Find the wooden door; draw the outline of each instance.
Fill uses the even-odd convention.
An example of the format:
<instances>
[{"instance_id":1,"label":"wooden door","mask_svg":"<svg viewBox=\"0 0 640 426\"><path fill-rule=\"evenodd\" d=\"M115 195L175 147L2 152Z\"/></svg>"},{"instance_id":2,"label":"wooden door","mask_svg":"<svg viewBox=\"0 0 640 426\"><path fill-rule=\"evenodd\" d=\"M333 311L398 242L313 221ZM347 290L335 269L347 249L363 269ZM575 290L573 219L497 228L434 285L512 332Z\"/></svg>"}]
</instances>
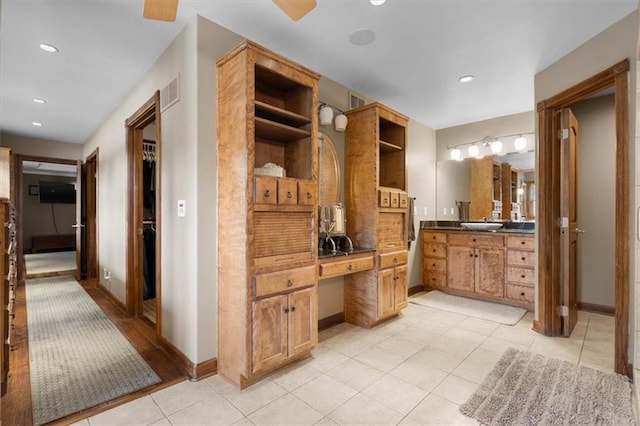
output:
<instances>
[{"instance_id":1,"label":"wooden door","mask_svg":"<svg viewBox=\"0 0 640 426\"><path fill-rule=\"evenodd\" d=\"M253 303L253 371L255 372L272 368L279 365L287 359L287 315L288 307L286 295L280 295L271 297L257 301Z\"/></svg>"},{"instance_id":2,"label":"wooden door","mask_svg":"<svg viewBox=\"0 0 640 426\"><path fill-rule=\"evenodd\" d=\"M392 267L391 269L381 270L379 274L379 286L378 293L379 297L378 306L378 317L382 318L394 314L394 271Z\"/></svg>"},{"instance_id":3,"label":"wooden door","mask_svg":"<svg viewBox=\"0 0 640 426\"><path fill-rule=\"evenodd\" d=\"M288 318L288 356L291 357L311 349L317 344L317 313L315 299L315 287L303 290L297 291L289 295L288 305L289 309Z\"/></svg>"},{"instance_id":4,"label":"wooden door","mask_svg":"<svg viewBox=\"0 0 640 426\"><path fill-rule=\"evenodd\" d=\"M480 248L476 249L477 261L477 270L475 286L475 292L477 293L500 297L504 296L505 259L505 253L503 249Z\"/></svg>"},{"instance_id":5,"label":"wooden door","mask_svg":"<svg viewBox=\"0 0 640 426\"><path fill-rule=\"evenodd\" d=\"M77 169L76 182L76 220L73 226L75 228L76 244L76 279L81 281L83 266L82 264L83 258L84 232L85 226L83 222L83 204L84 198L82 194L83 187L82 183L83 179L83 165L82 160L78 160L76 164Z\"/></svg>"},{"instance_id":6,"label":"wooden door","mask_svg":"<svg viewBox=\"0 0 640 426\"><path fill-rule=\"evenodd\" d=\"M456 246L452 245L448 247L448 261L449 265L447 277L447 285L450 289L474 292L475 272L475 249L464 246Z\"/></svg>"},{"instance_id":7,"label":"wooden door","mask_svg":"<svg viewBox=\"0 0 640 426\"><path fill-rule=\"evenodd\" d=\"M408 282L407 265L402 265L394 268L394 278L395 282L394 293L394 307L396 312L398 312L402 309L406 307L408 302Z\"/></svg>"},{"instance_id":8,"label":"wooden door","mask_svg":"<svg viewBox=\"0 0 640 426\"><path fill-rule=\"evenodd\" d=\"M578 233L583 231L578 228L577 207L577 168L578 122L575 116L569 108L564 108L561 114L562 125L561 138L561 195L560 210L562 219L561 238L561 300L564 306L562 320L562 329L564 336L569 337L577 321L577 265Z\"/></svg>"}]
</instances>

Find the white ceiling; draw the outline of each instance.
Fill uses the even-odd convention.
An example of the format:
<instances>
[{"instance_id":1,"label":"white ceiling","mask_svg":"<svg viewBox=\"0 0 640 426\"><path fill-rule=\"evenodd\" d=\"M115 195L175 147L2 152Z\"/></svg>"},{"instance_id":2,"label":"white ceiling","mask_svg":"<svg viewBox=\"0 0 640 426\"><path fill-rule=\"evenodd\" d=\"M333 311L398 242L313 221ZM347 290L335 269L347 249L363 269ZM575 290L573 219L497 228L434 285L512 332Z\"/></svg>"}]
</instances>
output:
<instances>
[{"instance_id":1,"label":"white ceiling","mask_svg":"<svg viewBox=\"0 0 640 426\"><path fill-rule=\"evenodd\" d=\"M366 96L380 101L435 129L534 109L534 75L637 8L637 0L389 0L380 7L371 6L367 0L319 0L316 8L298 22L293 22L269 0L181 0L176 23L153 22L142 18L142 0L2 0L0 27L0 127L3 131L82 144L116 106L190 19L197 13L304 65ZM368 46L354 46L349 41L349 36L355 29L369 28L377 33L376 41ZM41 41L55 45L61 50L56 54L45 54L37 46ZM475 74L474 82L461 84L456 79L465 74ZM39 105L32 102L34 97L46 99L48 104ZM31 125L32 121L43 122L42 128Z\"/></svg>"}]
</instances>

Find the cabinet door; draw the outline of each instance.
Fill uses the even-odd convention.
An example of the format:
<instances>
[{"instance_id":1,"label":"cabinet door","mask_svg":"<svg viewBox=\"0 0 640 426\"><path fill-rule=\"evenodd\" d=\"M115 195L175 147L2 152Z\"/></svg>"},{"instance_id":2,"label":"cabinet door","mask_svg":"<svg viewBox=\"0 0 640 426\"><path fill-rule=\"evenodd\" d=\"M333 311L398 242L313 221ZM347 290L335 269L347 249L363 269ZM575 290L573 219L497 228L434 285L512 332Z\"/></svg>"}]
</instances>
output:
<instances>
[{"instance_id":1,"label":"cabinet door","mask_svg":"<svg viewBox=\"0 0 640 426\"><path fill-rule=\"evenodd\" d=\"M475 249L463 246L458 246L450 245L448 248L448 264L449 262L447 286L452 289L457 290L469 291L473 292L475 287L474 285L475 277Z\"/></svg>"},{"instance_id":2,"label":"cabinet door","mask_svg":"<svg viewBox=\"0 0 640 426\"><path fill-rule=\"evenodd\" d=\"M408 286L407 269L407 265L403 265L395 268L395 274L394 278L395 282L394 295L394 303L395 311L398 312L406 307L408 302Z\"/></svg>"},{"instance_id":3,"label":"cabinet door","mask_svg":"<svg viewBox=\"0 0 640 426\"><path fill-rule=\"evenodd\" d=\"M504 297L505 258L505 252L501 249L493 249L484 248L475 250L478 255L477 261L478 263L478 270L475 293L486 294L499 297Z\"/></svg>"},{"instance_id":4,"label":"cabinet door","mask_svg":"<svg viewBox=\"0 0 640 426\"><path fill-rule=\"evenodd\" d=\"M315 288L308 289L297 291L289 295L288 333L289 358L298 354L309 350L317 344L317 313L316 292Z\"/></svg>"},{"instance_id":5,"label":"cabinet door","mask_svg":"<svg viewBox=\"0 0 640 426\"><path fill-rule=\"evenodd\" d=\"M253 334L253 371L255 372L272 368L279 365L287 359L287 312L284 310L287 309L287 295L280 295L271 297L253 302L253 321L254 325Z\"/></svg>"},{"instance_id":6,"label":"cabinet door","mask_svg":"<svg viewBox=\"0 0 640 426\"><path fill-rule=\"evenodd\" d=\"M379 274L378 303L378 318L383 318L393 314L395 310L394 301L395 292L394 279L394 270L392 267L391 269L381 270Z\"/></svg>"}]
</instances>

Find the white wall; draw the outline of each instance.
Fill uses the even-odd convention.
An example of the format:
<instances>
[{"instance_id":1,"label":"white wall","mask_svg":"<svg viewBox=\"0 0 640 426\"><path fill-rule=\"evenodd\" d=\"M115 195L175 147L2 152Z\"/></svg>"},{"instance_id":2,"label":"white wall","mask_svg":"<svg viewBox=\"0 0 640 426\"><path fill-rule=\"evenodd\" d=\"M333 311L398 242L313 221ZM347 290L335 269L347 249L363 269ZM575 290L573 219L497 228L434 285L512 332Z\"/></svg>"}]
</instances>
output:
<instances>
[{"instance_id":1,"label":"white wall","mask_svg":"<svg viewBox=\"0 0 640 426\"><path fill-rule=\"evenodd\" d=\"M577 263L578 271L578 302L614 307L615 303L614 279L615 265L615 176L615 107L613 94L582 101L570 107L579 121L577 171L578 193L578 227L587 231L579 236Z\"/></svg>"},{"instance_id":2,"label":"white wall","mask_svg":"<svg viewBox=\"0 0 640 426\"><path fill-rule=\"evenodd\" d=\"M577 84L620 61L626 58L630 59L629 88L631 97L636 91L636 63L638 39L638 12L637 10L605 30L535 76L535 103L539 102L563 91ZM630 305L629 338L629 360L633 359L636 328L635 320L638 303L636 299L636 288L630 284L629 295ZM636 169L636 146L632 143L635 139L636 104L630 97L629 114L629 136L630 146L629 150L630 168L631 172ZM635 269L637 259L640 255L634 236L636 223L631 223L628 237L630 242L630 266L629 270L631 281L636 283L636 287L640 287ZM636 206L636 192L640 193L640 174L632 172L629 180L632 190L630 195L629 206Z\"/></svg>"}]
</instances>

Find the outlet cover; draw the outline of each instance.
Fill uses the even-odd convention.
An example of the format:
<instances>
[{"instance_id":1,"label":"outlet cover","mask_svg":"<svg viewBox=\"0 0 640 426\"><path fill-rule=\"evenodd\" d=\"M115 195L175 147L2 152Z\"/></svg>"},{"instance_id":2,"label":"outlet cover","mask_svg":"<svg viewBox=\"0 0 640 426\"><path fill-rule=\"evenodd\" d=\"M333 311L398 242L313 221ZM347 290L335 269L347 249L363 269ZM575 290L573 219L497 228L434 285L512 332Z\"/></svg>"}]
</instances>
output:
<instances>
[{"instance_id":1,"label":"outlet cover","mask_svg":"<svg viewBox=\"0 0 640 426\"><path fill-rule=\"evenodd\" d=\"M180 217L185 217L186 215L186 201L184 200L178 200L177 203L177 216Z\"/></svg>"}]
</instances>

